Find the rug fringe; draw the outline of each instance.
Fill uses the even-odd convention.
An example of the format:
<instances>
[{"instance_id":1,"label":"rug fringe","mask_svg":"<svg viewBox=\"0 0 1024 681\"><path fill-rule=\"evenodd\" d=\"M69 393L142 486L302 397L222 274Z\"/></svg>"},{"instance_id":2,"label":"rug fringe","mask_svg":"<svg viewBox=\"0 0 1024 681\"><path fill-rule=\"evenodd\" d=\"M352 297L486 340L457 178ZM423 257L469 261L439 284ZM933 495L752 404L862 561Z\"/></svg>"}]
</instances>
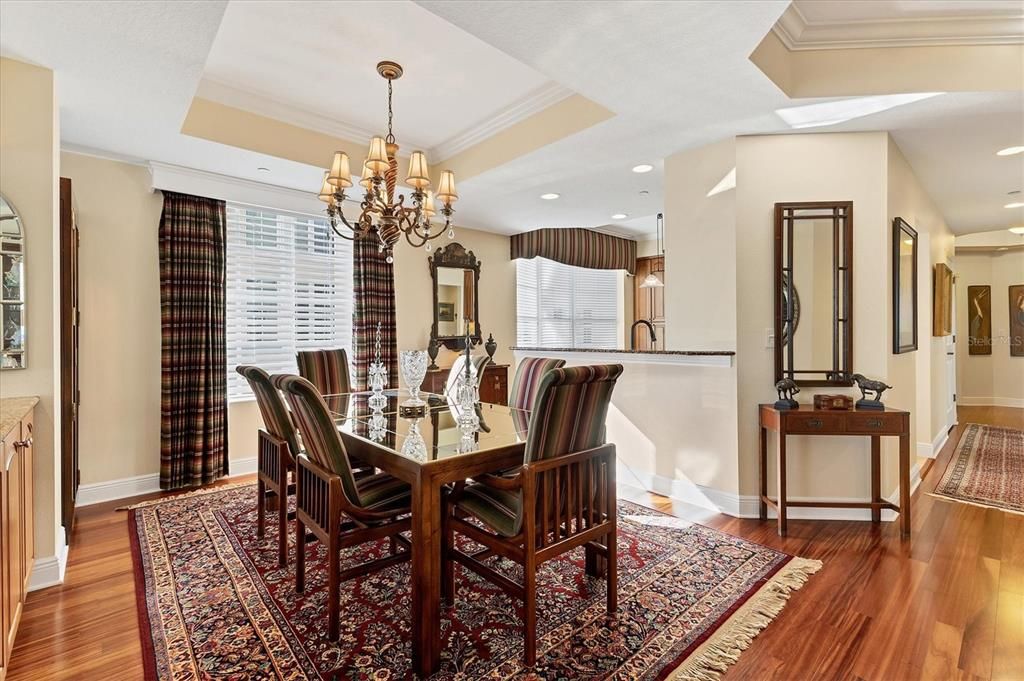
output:
<instances>
[{"instance_id":1,"label":"rug fringe","mask_svg":"<svg viewBox=\"0 0 1024 681\"><path fill-rule=\"evenodd\" d=\"M255 488L256 482L239 482L212 486L202 487L189 491L173 494L128 505L117 507L114 511L124 511L147 507L175 501L182 499L220 492L241 487L254 486Z\"/></svg>"},{"instance_id":2,"label":"rug fringe","mask_svg":"<svg viewBox=\"0 0 1024 681\"><path fill-rule=\"evenodd\" d=\"M794 558L775 575L725 622L721 627L688 658L669 675L668 679L675 681L718 681L727 669L738 660L741 653L748 648L754 638L775 619L785 606L791 593L801 588L811 576L822 567L822 561L800 558Z\"/></svg>"},{"instance_id":3,"label":"rug fringe","mask_svg":"<svg viewBox=\"0 0 1024 681\"><path fill-rule=\"evenodd\" d=\"M958 497L954 497L935 492L926 492L927 495L940 500L953 503L960 503L976 507L1002 511L1024 516L1024 511L997 505L973 501Z\"/></svg>"}]
</instances>

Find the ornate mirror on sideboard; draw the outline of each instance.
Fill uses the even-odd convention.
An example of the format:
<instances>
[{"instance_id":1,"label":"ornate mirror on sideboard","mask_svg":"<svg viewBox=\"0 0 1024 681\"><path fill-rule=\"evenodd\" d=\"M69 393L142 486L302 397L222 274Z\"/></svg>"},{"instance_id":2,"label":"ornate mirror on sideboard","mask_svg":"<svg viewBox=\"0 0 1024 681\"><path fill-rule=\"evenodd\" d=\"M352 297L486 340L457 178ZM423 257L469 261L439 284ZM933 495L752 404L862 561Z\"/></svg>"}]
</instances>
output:
<instances>
[{"instance_id":1,"label":"ornate mirror on sideboard","mask_svg":"<svg viewBox=\"0 0 1024 681\"><path fill-rule=\"evenodd\" d=\"M852 369L852 202L775 203L774 226L774 294L775 368L776 380L789 378L804 386L850 386Z\"/></svg>"},{"instance_id":2,"label":"ornate mirror on sideboard","mask_svg":"<svg viewBox=\"0 0 1024 681\"><path fill-rule=\"evenodd\" d=\"M433 287L433 312L432 335L438 342L452 349L462 349L467 332L475 344L480 343L481 338L478 290L481 264L472 251L467 251L459 242L453 242L438 250L428 259Z\"/></svg>"},{"instance_id":3,"label":"ornate mirror on sideboard","mask_svg":"<svg viewBox=\"0 0 1024 681\"><path fill-rule=\"evenodd\" d=\"M0 195L0 370L26 368L27 323L25 285L25 230L18 213L6 198Z\"/></svg>"}]
</instances>

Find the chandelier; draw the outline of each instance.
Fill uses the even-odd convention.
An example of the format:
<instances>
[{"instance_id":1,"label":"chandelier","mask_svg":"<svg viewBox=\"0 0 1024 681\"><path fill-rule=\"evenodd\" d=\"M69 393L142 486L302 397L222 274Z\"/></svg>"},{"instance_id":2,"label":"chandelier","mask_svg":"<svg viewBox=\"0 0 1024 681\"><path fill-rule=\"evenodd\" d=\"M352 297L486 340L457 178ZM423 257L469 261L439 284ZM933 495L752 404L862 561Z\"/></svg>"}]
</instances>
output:
<instances>
[{"instance_id":1,"label":"chandelier","mask_svg":"<svg viewBox=\"0 0 1024 681\"><path fill-rule=\"evenodd\" d=\"M439 237L447 231L449 239L455 237L451 219L454 212L452 205L458 198L453 171L442 171L436 193L431 191L426 155L423 151L415 151L411 154L405 183L412 188L409 206L403 193L396 196L398 170L397 158L399 147L392 132L392 83L404 74L401 65L391 61L380 61L376 70L388 83L388 131L385 137L375 136L371 138L368 153L362 168L360 184L365 190L358 219L351 220L343 213L343 203L347 197L345 190L353 186L348 155L343 151L335 152L330 170L326 171L318 199L328 204L326 210L333 231L342 238L352 240L376 236L380 252L387 254L387 262L393 262L393 248L403 235L411 246L431 248L430 241ZM440 212L444 218L444 224L433 225L430 219L436 215L435 199L441 203Z\"/></svg>"}]
</instances>

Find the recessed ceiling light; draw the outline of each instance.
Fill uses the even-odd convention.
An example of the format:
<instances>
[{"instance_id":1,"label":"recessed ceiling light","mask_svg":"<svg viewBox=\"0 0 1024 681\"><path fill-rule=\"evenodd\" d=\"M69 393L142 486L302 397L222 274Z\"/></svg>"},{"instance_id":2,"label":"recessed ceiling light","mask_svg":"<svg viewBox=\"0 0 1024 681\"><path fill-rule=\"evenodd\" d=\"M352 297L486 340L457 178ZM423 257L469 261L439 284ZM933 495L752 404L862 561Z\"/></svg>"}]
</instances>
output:
<instances>
[{"instance_id":1,"label":"recessed ceiling light","mask_svg":"<svg viewBox=\"0 0 1024 681\"><path fill-rule=\"evenodd\" d=\"M612 219L619 220L624 219L628 217L628 215L623 213L616 213L611 216Z\"/></svg>"},{"instance_id":2,"label":"recessed ceiling light","mask_svg":"<svg viewBox=\"0 0 1024 681\"><path fill-rule=\"evenodd\" d=\"M639 195L643 196L647 196L649 195L649 191L647 190L641 190L639 193Z\"/></svg>"},{"instance_id":3,"label":"recessed ceiling light","mask_svg":"<svg viewBox=\"0 0 1024 681\"><path fill-rule=\"evenodd\" d=\"M1015 234L1024 235L1024 226L1016 226L1018 227L1013 227L1009 228L1009 231Z\"/></svg>"},{"instance_id":4,"label":"recessed ceiling light","mask_svg":"<svg viewBox=\"0 0 1024 681\"><path fill-rule=\"evenodd\" d=\"M540 196L541 199L547 200L551 200L558 199L561 195L557 193L545 193Z\"/></svg>"},{"instance_id":5,"label":"recessed ceiling light","mask_svg":"<svg viewBox=\"0 0 1024 681\"><path fill-rule=\"evenodd\" d=\"M1024 152L1024 146L1012 146L1000 150L995 153L999 156L1008 156L1018 154Z\"/></svg>"},{"instance_id":6,"label":"recessed ceiling light","mask_svg":"<svg viewBox=\"0 0 1024 681\"><path fill-rule=\"evenodd\" d=\"M1013 202L1005 205L1006 206L1003 207L1012 209L1013 208L1017 208L1024 207L1024 202Z\"/></svg>"},{"instance_id":7,"label":"recessed ceiling light","mask_svg":"<svg viewBox=\"0 0 1024 681\"><path fill-rule=\"evenodd\" d=\"M261 172L269 172L269 168L260 166L262 167L258 167L257 170Z\"/></svg>"},{"instance_id":8,"label":"recessed ceiling light","mask_svg":"<svg viewBox=\"0 0 1024 681\"><path fill-rule=\"evenodd\" d=\"M653 170L653 165L647 164L641 164L633 167L631 172L638 173L645 173L649 172Z\"/></svg>"},{"instance_id":9,"label":"recessed ceiling light","mask_svg":"<svg viewBox=\"0 0 1024 681\"><path fill-rule=\"evenodd\" d=\"M885 111L900 106L944 94L940 92L896 94L842 99L834 101L778 109L774 112L794 129L834 125L858 118Z\"/></svg>"}]
</instances>

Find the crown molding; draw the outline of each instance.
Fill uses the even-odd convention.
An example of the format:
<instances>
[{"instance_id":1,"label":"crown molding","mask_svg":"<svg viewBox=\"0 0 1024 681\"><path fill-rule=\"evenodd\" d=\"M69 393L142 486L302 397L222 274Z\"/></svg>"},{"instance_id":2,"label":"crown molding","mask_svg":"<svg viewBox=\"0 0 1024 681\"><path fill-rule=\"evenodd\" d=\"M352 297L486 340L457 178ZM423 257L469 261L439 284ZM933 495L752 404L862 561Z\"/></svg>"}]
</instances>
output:
<instances>
[{"instance_id":1,"label":"crown molding","mask_svg":"<svg viewBox=\"0 0 1024 681\"><path fill-rule=\"evenodd\" d=\"M60 149L62 153L71 153L81 155L138 166L148 166L149 162L141 158L87 146L70 143L62 143Z\"/></svg>"},{"instance_id":2,"label":"crown molding","mask_svg":"<svg viewBox=\"0 0 1024 681\"><path fill-rule=\"evenodd\" d=\"M430 149L430 157L441 161L445 161L507 128L573 95L573 91L555 82L551 81L540 87L533 90L518 100L498 111L486 120L467 129Z\"/></svg>"},{"instance_id":3,"label":"crown molding","mask_svg":"<svg viewBox=\"0 0 1024 681\"><path fill-rule=\"evenodd\" d=\"M315 193L265 183L161 162L150 162L148 166L150 170L152 190L165 190L213 198L261 207L319 216L323 214L324 205L318 199Z\"/></svg>"},{"instance_id":4,"label":"crown molding","mask_svg":"<svg viewBox=\"0 0 1024 681\"><path fill-rule=\"evenodd\" d=\"M1016 16L955 16L920 18L904 17L889 19L832 22L809 22L800 11L796 3L792 3L782 15L772 30L789 51L840 49L970 45L1001 45L1024 44L1024 13Z\"/></svg>"},{"instance_id":5,"label":"crown molding","mask_svg":"<svg viewBox=\"0 0 1024 681\"><path fill-rule=\"evenodd\" d=\"M219 81L202 78L195 96L290 124L356 142L361 142L381 133L286 104L267 95L243 90ZM503 130L571 96L573 91L554 82L549 82L495 113L485 121L474 125L433 147L405 137L401 140L411 148L424 149L435 163L446 160Z\"/></svg>"},{"instance_id":6,"label":"crown molding","mask_svg":"<svg viewBox=\"0 0 1024 681\"><path fill-rule=\"evenodd\" d=\"M319 113L299 108L282 102L268 95L243 90L222 82L203 77L197 89L196 96L300 127L361 143L384 133L343 122ZM427 148L419 141L405 138L404 142L412 148Z\"/></svg>"}]
</instances>

